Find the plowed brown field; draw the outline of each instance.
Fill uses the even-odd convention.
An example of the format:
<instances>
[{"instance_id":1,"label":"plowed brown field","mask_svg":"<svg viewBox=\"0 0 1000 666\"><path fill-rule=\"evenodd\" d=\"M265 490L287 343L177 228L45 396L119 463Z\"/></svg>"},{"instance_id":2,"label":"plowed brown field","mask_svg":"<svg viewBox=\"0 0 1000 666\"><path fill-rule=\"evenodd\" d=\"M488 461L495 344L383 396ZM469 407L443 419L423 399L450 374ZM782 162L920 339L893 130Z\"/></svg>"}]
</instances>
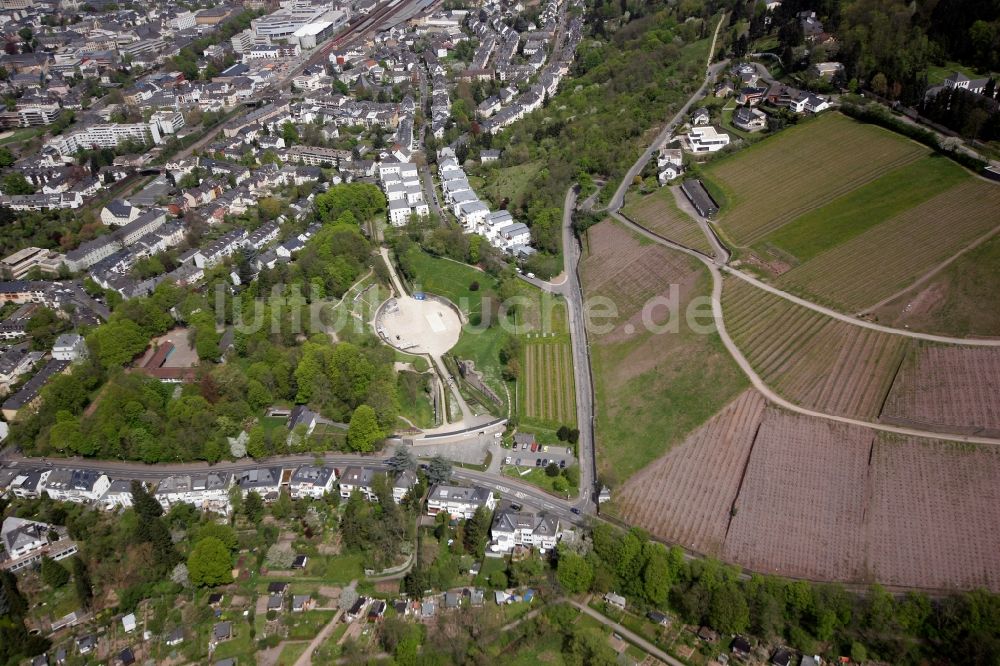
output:
<instances>
[{"instance_id":1,"label":"plowed brown field","mask_svg":"<svg viewBox=\"0 0 1000 666\"><path fill-rule=\"evenodd\" d=\"M755 441L725 545L725 558L754 570L820 580L858 580L863 574L865 489L868 459L874 432L865 428L844 425L770 409L765 414Z\"/></svg>"},{"instance_id":2,"label":"plowed brown field","mask_svg":"<svg viewBox=\"0 0 1000 666\"><path fill-rule=\"evenodd\" d=\"M888 396L881 420L889 423L996 437L1000 435L1000 348L970 348L924 345L911 354L901 369Z\"/></svg>"},{"instance_id":3,"label":"plowed brown field","mask_svg":"<svg viewBox=\"0 0 1000 666\"><path fill-rule=\"evenodd\" d=\"M765 403L759 392L747 390L676 448L632 477L622 489L616 501L632 523L658 534L669 534L671 539L699 552L721 557L731 508L735 499Z\"/></svg>"}]
</instances>

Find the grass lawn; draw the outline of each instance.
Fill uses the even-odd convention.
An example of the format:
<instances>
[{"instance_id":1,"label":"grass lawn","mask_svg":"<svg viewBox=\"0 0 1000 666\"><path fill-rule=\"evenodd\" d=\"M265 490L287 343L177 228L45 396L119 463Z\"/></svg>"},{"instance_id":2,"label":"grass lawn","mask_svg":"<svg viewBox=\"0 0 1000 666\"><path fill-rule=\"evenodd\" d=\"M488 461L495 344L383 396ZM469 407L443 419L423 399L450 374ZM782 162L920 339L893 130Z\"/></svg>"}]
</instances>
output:
<instances>
[{"instance_id":1,"label":"grass lawn","mask_svg":"<svg viewBox=\"0 0 1000 666\"><path fill-rule=\"evenodd\" d=\"M536 666L541 663L556 666L564 663L562 656L562 638L557 632L536 637L520 645L512 657L505 656L504 661L507 666Z\"/></svg>"},{"instance_id":2,"label":"grass lawn","mask_svg":"<svg viewBox=\"0 0 1000 666\"><path fill-rule=\"evenodd\" d=\"M484 297L496 297L497 282L491 276L468 265L442 258L433 256L414 247L406 257L407 264L414 273L411 286L449 299L465 313L473 324L477 323L478 317L482 312L482 302ZM474 283L478 283L479 287L475 292L469 288Z\"/></svg>"},{"instance_id":3,"label":"grass lawn","mask_svg":"<svg viewBox=\"0 0 1000 666\"><path fill-rule=\"evenodd\" d=\"M309 611L289 614L286 618L291 618L290 623L287 625L289 630L288 638L295 640L313 639L318 633L334 616L336 611L328 610L319 610L317 611Z\"/></svg>"},{"instance_id":4,"label":"grass lawn","mask_svg":"<svg viewBox=\"0 0 1000 666\"><path fill-rule=\"evenodd\" d=\"M328 639L321 645L317 648L313 655L313 663L322 664L332 663L333 660L340 656L341 650L341 646L337 644L346 631L349 625L344 623L340 623L335 628Z\"/></svg>"},{"instance_id":5,"label":"grass lawn","mask_svg":"<svg viewBox=\"0 0 1000 666\"><path fill-rule=\"evenodd\" d=\"M942 65L932 64L928 65L927 70L927 82L928 86L941 85L947 77L951 75L957 71L964 74L970 78L980 78L981 75L977 74L974 69L953 61L947 61Z\"/></svg>"},{"instance_id":6,"label":"grass lawn","mask_svg":"<svg viewBox=\"0 0 1000 666\"><path fill-rule=\"evenodd\" d=\"M474 585L478 587L488 587L488 582L491 575L495 573L506 572L507 568L507 562L506 558L484 558L480 571L474 580Z\"/></svg>"},{"instance_id":7,"label":"grass lawn","mask_svg":"<svg viewBox=\"0 0 1000 666\"><path fill-rule=\"evenodd\" d=\"M29 140L45 131L44 128L32 127L13 130L9 135L0 138L0 145L7 145Z\"/></svg>"},{"instance_id":8,"label":"grass lawn","mask_svg":"<svg viewBox=\"0 0 1000 666\"><path fill-rule=\"evenodd\" d=\"M278 666L293 666L298 659L305 651L309 644L309 641L299 641L297 642L287 642L283 643L281 652L278 659Z\"/></svg>"},{"instance_id":9,"label":"grass lawn","mask_svg":"<svg viewBox=\"0 0 1000 666\"><path fill-rule=\"evenodd\" d=\"M395 356L395 360L404 363L410 363L417 372L426 372L430 367L430 363L424 356L409 354L400 350L394 349Z\"/></svg>"},{"instance_id":10,"label":"grass lawn","mask_svg":"<svg viewBox=\"0 0 1000 666\"><path fill-rule=\"evenodd\" d=\"M930 155L920 160L898 168L798 218L764 238L760 244L762 248L772 246L803 263L824 251L856 236L885 220L925 201L956 184L971 177L964 169L945 157Z\"/></svg>"},{"instance_id":11,"label":"grass lawn","mask_svg":"<svg viewBox=\"0 0 1000 666\"><path fill-rule=\"evenodd\" d=\"M544 468L524 465L520 467L511 465L503 467L503 474L509 477L519 479L536 486L556 495L565 496L565 492L561 493L556 491L553 486L554 480L559 477L549 477L545 472ZM575 486L570 486L568 491L570 496L575 495L578 490ZM524 452L535 457L530 460L532 464L535 458L545 455L540 453L533 454L529 451ZM522 475L526 468L529 470L527 474Z\"/></svg>"},{"instance_id":12,"label":"grass lawn","mask_svg":"<svg viewBox=\"0 0 1000 666\"><path fill-rule=\"evenodd\" d=\"M248 659L252 664L252 659L255 649L249 626L234 623L234 631L236 635L231 639L218 644L215 649L212 656L213 662L231 657L238 657L238 663Z\"/></svg>"},{"instance_id":13,"label":"grass lawn","mask_svg":"<svg viewBox=\"0 0 1000 666\"><path fill-rule=\"evenodd\" d=\"M542 166L542 162L528 162L523 164L507 167L483 170L482 189L476 188L470 178L470 186L473 186L476 192L481 192L495 207L499 207L506 198L510 200L509 208L513 210L521 207L535 177Z\"/></svg>"},{"instance_id":14,"label":"grass lawn","mask_svg":"<svg viewBox=\"0 0 1000 666\"><path fill-rule=\"evenodd\" d=\"M581 271L585 298L608 294L600 279L607 275L607 261L622 261L622 257L637 257L633 262L616 271L614 287L619 310L615 330L607 335L591 335L591 357L595 388L598 470L616 485L677 444L748 386L748 381L726 351L715 331L702 332L689 326L684 317L695 298L708 296L711 291L711 278L700 262L663 247L644 249L634 234L606 220L588 230L590 251L582 263ZM662 283L681 285L676 312L681 319L676 331L658 333L638 325L630 335L626 323L638 316L649 299L662 293Z\"/></svg>"}]
</instances>

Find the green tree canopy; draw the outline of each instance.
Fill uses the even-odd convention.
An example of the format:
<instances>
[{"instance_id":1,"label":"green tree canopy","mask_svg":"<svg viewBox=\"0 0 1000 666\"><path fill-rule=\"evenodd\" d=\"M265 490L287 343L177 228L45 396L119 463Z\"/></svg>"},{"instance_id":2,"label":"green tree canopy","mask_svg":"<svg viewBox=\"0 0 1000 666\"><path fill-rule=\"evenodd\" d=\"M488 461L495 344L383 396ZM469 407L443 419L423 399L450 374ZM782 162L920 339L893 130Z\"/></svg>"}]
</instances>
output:
<instances>
[{"instance_id":1,"label":"green tree canopy","mask_svg":"<svg viewBox=\"0 0 1000 666\"><path fill-rule=\"evenodd\" d=\"M232 561L230 551L222 541L215 537L209 536L198 541L192 551L187 562L190 580L194 584L200 586L212 586L226 584L232 581L231 571Z\"/></svg>"},{"instance_id":2,"label":"green tree canopy","mask_svg":"<svg viewBox=\"0 0 1000 666\"><path fill-rule=\"evenodd\" d=\"M375 443L383 437L374 409L367 405L361 405L354 412L350 420L347 438L348 445L351 450L359 452L369 452L374 450Z\"/></svg>"}]
</instances>

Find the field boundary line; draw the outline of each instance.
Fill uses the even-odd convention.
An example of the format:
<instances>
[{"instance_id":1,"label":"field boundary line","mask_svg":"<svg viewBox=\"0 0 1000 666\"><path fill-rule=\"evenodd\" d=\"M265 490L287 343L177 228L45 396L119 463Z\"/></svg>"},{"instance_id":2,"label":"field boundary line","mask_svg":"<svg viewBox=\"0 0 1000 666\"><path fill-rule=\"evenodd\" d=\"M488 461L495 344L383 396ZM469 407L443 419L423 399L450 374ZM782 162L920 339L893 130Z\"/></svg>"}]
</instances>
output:
<instances>
[{"instance_id":1,"label":"field boundary line","mask_svg":"<svg viewBox=\"0 0 1000 666\"><path fill-rule=\"evenodd\" d=\"M975 249L989 240L1000 231L1000 224L988 232L975 240L921 276L901 290L889 296L857 313L859 317L884 306L915 288L920 286L928 281L965 254Z\"/></svg>"}]
</instances>

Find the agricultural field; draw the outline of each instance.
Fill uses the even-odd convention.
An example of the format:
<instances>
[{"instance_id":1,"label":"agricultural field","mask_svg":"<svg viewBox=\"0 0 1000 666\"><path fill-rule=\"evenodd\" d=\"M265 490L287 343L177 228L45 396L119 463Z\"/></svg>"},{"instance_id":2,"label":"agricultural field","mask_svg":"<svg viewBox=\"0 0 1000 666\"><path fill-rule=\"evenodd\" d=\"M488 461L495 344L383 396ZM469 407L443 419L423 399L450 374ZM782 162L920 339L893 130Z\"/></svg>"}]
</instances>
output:
<instances>
[{"instance_id":1,"label":"agricultural field","mask_svg":"<svg viewBox=\"0 0 1000 666\"><path fill-rule=\"evenodd\" d=\"M971 177L964 169L944 156L932 155L889 172L781 227L761 240L755 248L763 255L774 252L796 265L802 264L825 251L857 236L880 223L921 203Z\"/></svg>"},{"instance_id":2,"label":"agricultural field","mask_svg":"<svg viewBox=\"0 0 1000 666\"><path fill-rule=\"evenodd\" d=\"M819 580L859 580L863 575L865 492L868 458L874 436L870 429L838 424L772 409L766 411L754 442L739 495L733 506L733 516L725 544L725 558L757 571L768 572L778 571L784 575Z\"/></svg>"},{"instance_id":3,"label":"agricultural field","mask_svg":"<svg viewBox=\"0 0 1000 666\"><path fill-rule=\"evenodd\" d=\"M743 247L754 245L782 226L895 169L915 161L929 154L929 149L876 126L863 124L836 113L827 113L797 125L706 167L703 174L722 196L724 206L717 225L733 244ZM823 168L808 168L820 163Z\"/></svg>"},{"instance_id":4,"label":"agricultural field","mask_svg":"<svg viewBox=\"0 0 1000 666\"><path fill-rule=\"evenodd\" d=\"M723 304L726 327L733 340L763 380L778 393L794 403L828 413L867 419L877 417L906 351L909 339L842 322L761 290L737 278L728 278L723 294Z\"/></svg>"},{"instance_id":5,"label":"agricultural field","mask_svg":"<svg viewBox=\"0 0 1000 666\"><path fill-rule=\"evenodd\" d=\"M751 389L746 391L686 438L684 442L631 477L616 495L615 503L624 519L647 530L651 533L707 555L721 558L730 517L753 441L765 407L765 401L759 393Z\"/></svg>"},{"instance_id":6,"label":"agricultural field","mask_svg":"<svg viewBox=\"0 0 1000 666\"><path fill-rule=\"evenodd\" d=\"M558 424L576 424L576 407L574 375L570 343L567 339L553 340L542 338L530 338L523 344L522 380L517 388L521 404L519 412L524 418Z\"/></svg>"},{"instance_id":7,"label":"agricultural field","mask_svg":"<svg viewBox=\"0 0 1000 666\"><path fill-rule=\"evenodd\" d=\"M615 485L671 449L749 385L709 325L707 332L695 332L685 315L696 298L710 294L710 277L697 260L653 243L644 241L615 222L607 220L589 228L584 241L584 255L580 267L585 299L605 298L616 314L607 320L595 318L594 322L609 323L603 332L592 326L589 337L597 407L596 420L597 459L601 475ZM667 307L646 308L654 297L669 298L672 292L677 301L669 321L677 323L674 332L656 332L642 322L644 309L647 321L659 325L668 324ZM703 314L695 320L702 325L712 320Z\"/></svg>"},{"instance_id":8,"label":"agricultural field","mask_svg":"<svg viewBox=\"0 0 1000 666\"><path fill-rule=\"evenodd\" d=\"M650 194L636 198L629 197L629 201L622 211L629 219L658 235L684 246L704 253L709 256L714 256L713 248L695 220L678 208L673 189L669 187L663 187Z\"/></svg>"},{"instance_id":9,"label":"agricultural field","mask_svg":"<svg viewBox=\"0 0 1000 666\"><path fill-rule=\"evenodd\" d=\"M1000 207L1000 185L977 179L969 179L820 254L808 262L781 275L778 285L848 312L858 312L873 309L907 289L913 282L998 227L997 211Z\"/></svg>"},{"instance_id":10,"label":"agricultural field","mask_svg":"<svg viewBox=\"0 0 1000 666\"><path fill-rule=\"evenodd\" d=\"M881 437L874 448L871 465L872 493L869 505L868 554L872 576L884 584L912 586L934 590L984 588L995 592L1000 591L1000 532L997 528L1000 520L1000 451L992 447L977 447L949 442L909 438Z\"/></svg>"},{"instance_id":11,"label":"agricultural field","mask_svg":"<svg viewBox=\"0 0 1000 666\"><path fill-rule=\"evenodd\" d=\"M886 325L930 333L963 337L979 337L1000 336L1000 235L995 235L982 244L968 251L926 281L887 303L871 311L877 321Z\"/></svg>"},{"instance_id":12,"label":"agricultural field","mask_svg":"<svg viewBox=\"0 0 1000 666\"><path fill-rule=\"evenodd\" d=\"M896 379L886 401L881 418L884 422L933 430L943 429L952 432L1000 437L1000 348L952 347L924 344L909 354Z\"/></svg>"},{"instance_id":13,"label":"agricultural field","mask_svg":"<svg viewBox=\"0 0 1000 666\"><path fill-rule=\"evenodd\" d=\"M528 162L523 164L506 167L487 167L479 170L483 177L483 183L482 194L498 208L506 200L511 210L520 209L524 204L531 187L532 182L542 167L542 162Z\"/></svg>"}]
</instances>

